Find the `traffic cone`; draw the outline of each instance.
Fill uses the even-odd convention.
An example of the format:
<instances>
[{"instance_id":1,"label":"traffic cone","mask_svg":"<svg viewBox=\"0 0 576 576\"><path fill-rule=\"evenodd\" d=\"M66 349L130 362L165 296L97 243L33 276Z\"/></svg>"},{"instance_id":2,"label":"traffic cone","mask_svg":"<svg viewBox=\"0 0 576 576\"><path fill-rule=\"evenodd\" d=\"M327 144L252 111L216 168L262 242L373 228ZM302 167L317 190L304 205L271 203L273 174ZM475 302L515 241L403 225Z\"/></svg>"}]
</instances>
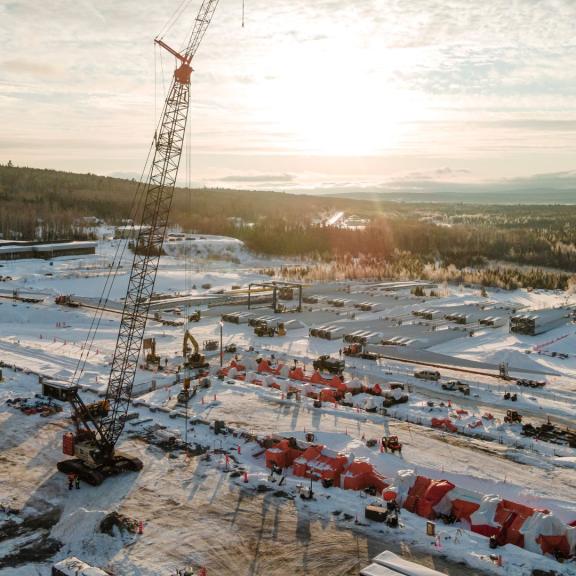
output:
<instances>
[{"instance_id":1,"label":"traffic cone","mask_svg":"<svg viewBox=\"0 0 576 576\"><path fill-rule=\"evenodd\" d=\"M138 534L141 535L143 534L143 522L144 521L140 520L138 526Z\"/></svg>"},{"instance_id":2,"label":"traffic cone","mask_svg":"<svg viewBox=\"0 0 576 576\"><path fill-rule=\"evenodd\" d=\"M244 483L248 483L248 475L247 471L245 471L243 477L243 479Z\"/></svg>"}]
</instances>

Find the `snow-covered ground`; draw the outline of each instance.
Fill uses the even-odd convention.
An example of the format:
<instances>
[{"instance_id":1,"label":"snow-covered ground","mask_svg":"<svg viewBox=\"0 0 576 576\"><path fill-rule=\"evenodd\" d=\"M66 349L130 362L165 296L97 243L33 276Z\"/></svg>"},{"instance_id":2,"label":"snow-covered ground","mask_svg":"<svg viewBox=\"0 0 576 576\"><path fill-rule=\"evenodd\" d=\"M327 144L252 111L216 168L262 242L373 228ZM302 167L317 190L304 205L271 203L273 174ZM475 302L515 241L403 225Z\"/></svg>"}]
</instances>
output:
<instances>
[{"instance_id":1,"label":"snow-covered ground","mask_svg":"<svg viewBox=\"0 0 576 576\"><path fill-rule=\"evenodd\" d=\"M249 477L248 484L226 472L222 455L214 454L211 460L176 458L129 436L138 427L128 424L122 446L135 452L145 463L144 471L109 480L100 487L68 492L64 478L56 472L62 432L71 428L67 410L51 417L27 416L4 404L7 399L39 393L38 375L70 380L88 350L83 347L93 321L93 309L56 306L53 297L62 294L99 298L121 240L101 240L96 256L42 261L1 262L0 274L13 278L0 286L0 361L23 372L4 367L4 382L0 383L0 503L23 510L16 522L52 513L56 514L46 525L16 534L3 533L8 516L0 516L0 570L8 575L48 574L52 560L74 555L119 574L173 574L185 565L206 566L209 574L354 574L385 547L452 574L530 574L533 567L557 570L558 574L576 574L576 568L511 546L501 549L504 566L494 566L486 538L450 527L443 527L440 548L425 533L425 520L405 512L399 531L364 523L365 494L317 487L316 501L305 502L295 496L298 480L290 477L281 491L268 481L268 473L255 445L230 436L218 437L201 423L190 428L188 438L212 448L226 448ZM386 478L393 478L399 470L409 469L486 494L496 494L531 506L548 508L566 523L576 520L576 449L528 439L520 435L520 427L502 424L506 409L516 409L536 424L549 416L562 425L573 423L576 397L576 329L570 323L538 337L511 335L506 328L481 328L431 348L432 352L493 365L506 361L511 368L549 373L544 389L525 389L489 376L442 369L444 379L455 378L470 385L470 397L441 390L440 384L414 379L413 372L418 366L398 361L347 359L347 378L357 377L365 384L401 382L412 388L409 402L390 409L389 417L363 412L367 395L356 395L351 408L328 405L314 409L310 400L284 400L280 391L239 381L217 381L190 402L190 416L207 420L222 419L229 425L256 434L312 431L329 447L369 458ZM156 288L157 293L200 295L268 279L258 269L279 264L253 257L234 239L202 237L170 242L160 267ZM372 325L388 314L409 318L414 306L455 307L485 303L519 305L532 309L575 303L562 293L489 291L488 299L472 288L446 287L443 296L427 302L406 294L375 312L338 315L327 307L284 316L311 325L333 322L346 327ZM149 320L147 335L156 338L159 356L169 358L166 372L137 371L135 402L140 418L178 430L184 437L184 419L169 417L182 410L176 406L176 366L180 360L183 328ZM309 365L320 354L338 355L342 342L309 338L307 327L289 331L286 337L258 338L247 325L224 324L223 344L236 343L243 359L255 357L248 347L291 364L295 358ZM94 401L106 387L120 316L106 311L88 354L80 380L86 401ZM145 522L142 536L101 534L97 525L112 509ZM201 321L190 326L198 342L220 338L219 315L230 308L204 309ZM367 448L361 438L376 438L396 433L404 444L402 459ZM125 251L109 298L119 304L126 286L130 257ZM2 559L29 547L46 550L42 559L2 564ZM431 417L450 417L461 433L451 434L430 428ZM14 290L42 301L32 302L11 299ZM348 297L336 287L317 287L341 298ZM505 391L518 392L517 402L503 401ZM217 353L209 358L215 373L219 365ZM359 294L361 300L377 299L378 295ZM52 541L63 545L50 554ZM267 485L267 492L258 493L258 484ZM193 258L183 257L193 245ZM154 379L157 390L146 393ZM481 419L489 411L495 420ZM176 322L182 317L163 315Z\"/></svg>"}]
</instances>

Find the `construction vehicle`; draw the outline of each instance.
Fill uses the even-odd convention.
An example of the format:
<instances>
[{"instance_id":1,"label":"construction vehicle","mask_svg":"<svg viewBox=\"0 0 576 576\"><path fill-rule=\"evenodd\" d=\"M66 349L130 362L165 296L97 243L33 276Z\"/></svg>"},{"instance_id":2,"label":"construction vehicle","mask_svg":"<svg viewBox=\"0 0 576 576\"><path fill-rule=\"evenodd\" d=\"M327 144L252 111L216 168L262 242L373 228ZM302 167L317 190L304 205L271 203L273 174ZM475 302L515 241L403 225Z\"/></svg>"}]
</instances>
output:
<instances>
[{"instance_id":1,"label":"construction vehicle","mask_svg":"<svg viewBox=\"0 0 576 576\"><path fill-rule=\"evenodd\" d=\"M181 404L186 404L190 399L194 397L199 390L205 388L210 388L211 382L208 377L205 376L198 379L195 385L191 385L192 380L188 377L184 379L183 387L181 391L177 394L177 402Z\"/></svg>"},{"instance_id":2,"label":"construction vehicle","mask_svg":"<svg viewBox=\"0 0 576 576\"><path fill-rule=\"evenodd\" d=\"M219 349L219 344L218 340L213 339L211 340L205 340L203 343L203 349L206 351L214 351Z\"/></svg>"},{"instance_id":3,"label":"construction vehicle","mask_svg":"<svg viewBox=\"0 0 576 576\"><path fill-rule=\"evenodd\" d=\"M402 445L399 441L398 436L383 436L382 439L382 447L385 452L390 452L393 454L397 451L400 455L402 450Z\"/></svg>"},{"instance_id":4,"label":"construction vehicle","mask_svg":"<svg viewBox=\"0 0 576 576\"><path fill-rule=\"evenodd\" d=\"M378 354L374 352L369 352L364 350L364 346L359 343L353 343L343 348L343 355L351 357L359 357L363 359L374 360L378 360Z\"/></svg>"},{"instance_id":5,"label":"construction vehicle","mask_svg":"<svg viewBox=\"0 0 576 576\"><path fill-rule=\"evenodd\" d=\"M406 394L396 395L386 392L383 396L382 405L385 408L389 408L395 405L407 403L410 397Z\"/></svg>"},{"instance_id":6,"label":"construction vehicle","mask_svg":"<svg viewBox=\"0 0 576 576\"><path fill-rule=\"evenodd\" d=\"M456 380L451 380L444 383L443 382L441 386L443 390L454 392L460 392L466 396L470 396L470 389L469 385L460 381Z\"/></svg>"},{"instance_id":7,"label":"construction vehicle","mask_svg":"<svg viewBox=\"0 0 576 576\"><path fill-rule=\"evenodd\" d=\"M535 388L541 388L545 386L546 385L546 381L540 381L529 379L517 379L516 382L517 385L526 387Z\"/></svg>"},{"instance_id":8,"label":"construction vehicle","mask_svg":"<svg viewBox=\"0 0 576 576\"><path fill-rule=\"evenodd\" d=\"M155 338L145 338L143 342L143 346L145 357L146 366L147 368L151 365L159 367L160 365L160 358L156 351L156 342Z\"/></svg>"},{"instance_id":9,"label":"construction vehicle","mask_svg":"<svg viewBox=\"0 0 576 576\"><path fill-rule=\"evenodd\" d=\"M60 295L55 298L55 302L57 305L61 305L75 308L79 307L79 303L72 300L72 295Z\"/></svg>"},{"instance_id":10,"label":"construction vehicle","mask_svg":"<svg viewBox=\"0 0 576 576\"><path fill-rule=\"evenodd\" d=\"M201 314L200 310L198 310L188 316L188 321L191 322L199 322L201 319Z\"/></svg>"},{"instance_id":11,"label":"construction vehicle","mask_svg":"<svg viewBox=\"0 0 576 576\"><path fill-rule=\"evenodd\" d=\"M117 450L116 445L123 431L131 400L133 387L157 273L182 152L189 108L192 61L216 10L218 0L203 0L184 51L177 52L161 39L155 39L156 44L173 55L177 64L154 137L148 179L141 186L135 213L139 215L139 224L133 250L133 258L106 395L109 406L108 415L99 418L93 417L78 393L78 381L85 367L87 354L81 356L66 399L70 401L77 418L76 433L69 432L64 435L63 451L72 458L58 463L58 470L67 474L77 474L81 480L94 485L100 485L105 478L126 471L139 471L143 465L140 459ZM94 336L98 323L94 323L94 329L90 329L87 342ZM102 316L106 298L102 298L103 303L95 313ZM110 279L114 276L113 265L110 270Z\"/></svg>"},{"instance_id":12,"label":"construction vehicle","mask_svg":"<svg viewBox=\"0 0 576 576\"><path fill-rule=\"evenodd\" d=\"M439 381L442 375L437 371L427 370L414 371L414 378L432 381Z\"/></svg>"},{"instance_id":13,"label":"construction vehicle","mask_svg":"<svg viewBox=\"0 0 576 576\"><path fill-rule=\"evenodd\" d=\"M268 326L265 324L261 323L255 326L254 333L255 335L261 337L274 337L275 335L282 336L286 336L286 331L284 323L278 323L277 326Z\"/></svg>"},{"instance_id":14,"label":"construction vehicle","mask_svg":"<svg viewBox=\"0 0 576 576\"><path fill-rule=\"evenodd\" d=\"M522 422L522 416L516 411L511 410L507 410L506 415L504 418L504 422L510 424L514 424L516 423L521 424Z\"/></svg>"},{"instance_id":15,"label":"construction vehicle","mask_svg":"<svg viewBox=\"0 0 576 576\"><path fill-rule=\"evenodd\" d=\"M342 375L345 369L345 361L333 358L328 355L320 355L317 359L313 361L313 367L315 370L324 371L334 374L338 375Z\"/></svg>"},{"instance_id":16,"label":"construction vehicle","mask_svg":"<svg viewBox=\"0 0 576 576\"><path fill-rule=\"evenodd\" d=\"M209 364L206 360L205 356L199 352L199 344L189 330L186 330L184 334L182 349L183 363L185 369L195 370L209 367ZM189 342L192 347L192 349L188 344Z\"/></svg>"}]
</instances>

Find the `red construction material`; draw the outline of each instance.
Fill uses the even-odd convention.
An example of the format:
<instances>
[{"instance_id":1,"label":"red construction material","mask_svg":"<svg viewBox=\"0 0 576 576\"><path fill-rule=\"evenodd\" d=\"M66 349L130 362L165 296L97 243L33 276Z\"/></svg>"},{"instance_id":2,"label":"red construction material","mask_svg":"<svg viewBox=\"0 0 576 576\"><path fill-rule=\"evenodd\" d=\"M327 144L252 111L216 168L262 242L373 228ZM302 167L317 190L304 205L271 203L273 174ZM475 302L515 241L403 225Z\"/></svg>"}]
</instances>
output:
<instances>
[{"instance_id":1,"label":"red construction material","mask_svg":"<svg viewBox=\"0 0 576 576\"><path fill-rule=\"evenodd\" d=\"M432 417L431 422L431 426L434 428L443 429L450 432L456 432L457 428L449 418L441 419Z\"/></svg>"},{"instance_id":2,"label":"red construction material","mask_svg":"<svg viewBox=\"0 0 576 576\"><path fill-rule=\"evenodd\" d=\"M565 533L562 535L555 535L547 536L541 535L537 538L537 542L540 546L543 554L549 554L556 557L569 558L571 554L570 544Z\"/></svg>"},{"instance_id":3,"label":"red construction material","mask_svg":"<svg viewBox=\"0 0 576 576\"><path fill-rule=\"evenodd\" d=\"M303 381L307 380L306 379L303 370L301 367L296 367L289 372L289 377L294 380Z\"/></svg>"},{"instance_id":4,"label":"red construction material","mask_svg":"<svg viewBox=\"0 0 576 576\"><path fill-rule=\"evenodd\" d=\"M305 477L330 481L336 486L340 486L340 476L344 471L348 463L348 456L337 453L322 446L311 446L306 450L294 461L293 468L293 472L295 476Z\"/></svg>"},{"instance_id":5,"label":"red construction material","mask_svg":"<svg viewBox=\"0 0 576 576\"><path fill-rule=\"evenodd\" d=\"M302 455L303 451L290 446L290 441L287 439L283 439L275 446L266 450L265 454L267 467L271 468L275 465L280 468L286 468L292 465L295 459Z\"/></svg>"},{"instance_id":6,"label":"red construction material","mask_svg":"<svg viewBox=\"0 0 576 576\"><path fill-rule=\"evenodd\" d=\"M353 490L365 490L366 488L373 487L380 493L389 485L384 478L374 468L368 461L354 460L342 476L342 488Z\"/></svg>"},{"instance_id":7,"label":"red construction material","mask_svg":"<svg viewBox=\"0 0 576 576\"><path fill-rule=\"evenodd\" d=\"M502 500L498 505L494 519L497 524L500 524L501 528L495 536L499 545L512 544L520 547L524 547L524 538L521 529L526 520L533 515L536 510L533 508L507 500ZM549 511L539 510L538 511L547 513Z\"/></svg>"},{"instance_id":8,"label":"red construction material","mask_svg":"<svg viewBox=\"0 0 576 576\"><path fill-rule=\"evenodd\" d=\"M418 475L414 484L408 493L404 507L410 511L415 513L424 518L432 519L436 517L436 513L433 508L456 486L447 480L433 480Z\"/></svg>"},{"instance_id":9,"label":"red construction material","mask_svg":"<svg viewBox=\"0 0 576 576\"><path fill-rule=\"evenodd\" d=\"M456 521L463 521L470 522L470 517L475 511L479 509L480 505L479 503L462 499L456 499L452 501L452 508L451 513L456 519Z\"/></svg>"},{"instance_id":10,"label":"red construction material","mask_svg":"<svg viewBox=\"0 0 576 576\"><path fill-rule=\"evenodd\" d=\"M335 393L335 391L329 388L325 388L320 391L319 395L319 399L324 402L328 402L335 403L337 400Z\"/></svg>"},{"instance_id":11,"label":"red construction material","mask_svg":"<svg viewBox=\"0 0 576 576\"><path fill-rule=\"evenodd\" d=\"M235 360L232 360L230 364L230 367L234 367L235 368L240 372L245 372L246 370L246 366L240 363Z\"/></svg>"}]
</instances>

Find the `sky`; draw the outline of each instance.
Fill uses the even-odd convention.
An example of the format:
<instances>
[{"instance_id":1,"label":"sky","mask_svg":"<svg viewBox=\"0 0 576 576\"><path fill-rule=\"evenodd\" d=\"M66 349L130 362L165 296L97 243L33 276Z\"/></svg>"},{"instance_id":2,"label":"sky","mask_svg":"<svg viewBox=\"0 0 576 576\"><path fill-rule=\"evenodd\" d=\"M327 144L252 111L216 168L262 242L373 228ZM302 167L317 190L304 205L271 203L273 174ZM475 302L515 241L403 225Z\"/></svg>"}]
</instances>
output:
<instances>
[{"instance_id":1,"label":"sky","mask_svg":"<svg viewBox=\"0 0 576 576\"><path fill-rule=\"evenodd\" d=\"M192 185L301 191L386 190L390 188L421 191L461 185L490 190L537 180L552 189L576 183L576 0L245 0L245 24L242 28L242 0L220 0L214 19L195 58L187 146L179 182ZM135 177L141 173L174 65L174 58L154 45L153 38L162 31L165 42L180 49L199 8L201 0L0 0L0 163ZM176 25L166 27L176 12Z\"/></svg>"}]
</instances>

